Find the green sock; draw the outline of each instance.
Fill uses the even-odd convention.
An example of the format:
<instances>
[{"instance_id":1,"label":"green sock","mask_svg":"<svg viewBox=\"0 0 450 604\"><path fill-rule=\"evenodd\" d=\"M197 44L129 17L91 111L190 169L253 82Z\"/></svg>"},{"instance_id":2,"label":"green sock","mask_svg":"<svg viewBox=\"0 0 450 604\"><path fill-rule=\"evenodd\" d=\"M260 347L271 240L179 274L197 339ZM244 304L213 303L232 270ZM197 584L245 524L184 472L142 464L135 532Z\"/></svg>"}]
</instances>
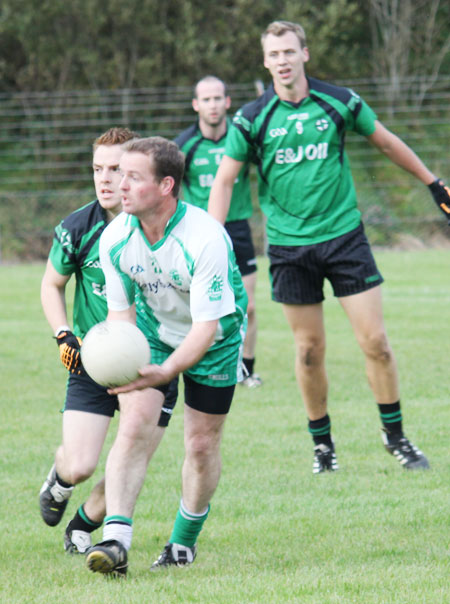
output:
<instances>
[{"instance_id":1,"label":"green sock","mask_svg":"<svg viewBox=\"0 0 450 604\"><path fill-rule=\"evenodd\" d=\"M194 514L185 509L182 501L181 501L169 542L184 545L190 547L194 546L201 531L210 509L209 504L204 514Z\"/></svg>"}]
</instances>

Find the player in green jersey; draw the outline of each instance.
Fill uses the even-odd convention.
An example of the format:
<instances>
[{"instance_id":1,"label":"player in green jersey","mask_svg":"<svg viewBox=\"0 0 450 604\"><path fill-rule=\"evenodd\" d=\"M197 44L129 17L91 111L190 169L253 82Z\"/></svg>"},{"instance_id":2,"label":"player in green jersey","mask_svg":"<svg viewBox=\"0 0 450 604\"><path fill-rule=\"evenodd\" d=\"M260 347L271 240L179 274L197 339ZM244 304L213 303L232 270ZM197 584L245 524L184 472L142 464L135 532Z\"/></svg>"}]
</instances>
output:
<instances>
[{"instance_id":1,"label":"player in green jersey","mask_svg":"<svg viewBox=\"0 0 450 604\"><path fill-rule=\"evenodd\" d=\"M175 141L185 155L185 169L182 188L184 200L192 204L207 210L210 190L217 170L225 150L225 143L229 125L227 115L231 102L224 82L215 76L209 75L198 81L194 88L193 109L198 113L198 121L179 134ZM229 211L224 225L231 238L237 261L248 297L248 324L244 347L244 364L248 374L240 384L252 388L262 385L261 377L255 372L255 355L257 335L257 322L255 306L256 273L257 269L255 254L250 227L248 220L252 213L252 205L248 162L243 167L235 181Z\"/></svg>"},{"instance_id":2,"label":"player in green jersey","mask_svg":"<svg viewBox=\"0 0 450 604\"><path fill-rule=\"evenodd\" d=\"M258 167L261 205L266 217L273 299L281 303L288 322L293 332L296 349L295 372L309 420L309 429L314 441L314 474L338 468L327 407L328 385L325 364L325 334L323 314L323 283L328 279L350 321L358 342L365 356L367 376L379 408L384 446L407 469L428 468L429 464L424 454L405 437L403 430L396 362L384 327L380 284L382 280L364 233L344 143L346 130L352 130L364 136L393 162L428 186L437 204L448 218L450 211L448 190L405 143L381 124L366 103L352 90L332 85L307 76L304 68L310 56L303 29L299 24L280 21L269 24L261 39L265 65L274 82L260 98L238 110L227 138L226 150L211 191L209 210L222 223L227 215L234 179L245 162L254 157Z\"/></svg>"},{"instance_id":3,"label":"player in green jersey","mask_svg":"<svg viewBox=\"0 0 450 604\"><path fill-rule=\"evenodd\" d=\"M93 146L93 172L97 199L69 215L56 227L54 239L41 287L41 297L44 313L54 333L62 361L69 372L63 415L63 434L62 443L57 450L54 463L41 489L39 499L41 515L48 525L55 526L60 522L75 485L89 478L96 468L110 422L118 406L118 399L88 377L80 363L79 354L81 340L92 326L106 318L107 310L104 275L99 261L99 238L106 226L121 210L121 201L119 163L124 143L136 138L136 134L126 128L112 128L96 139ZM64 548L70 553L85 553L91 544L91 532L101 525L105 513L104 483L102 479L93 489L87 500L78 510L66 529L64 537ZM153 445L155 450L163 434L176 400L176 384L172 384L170 394L167 398ZM76 280L73 316L73 332L69 327L65 296L67 283L73 274Z\"/></svg>"},{"instance_id":4,"label":"player in green jersey","mask_svg":"<svg viewBox=\"0 0 450 604\"><path fill-rule=\"evenodd\" d=\"M161 137L151 137L129 143L120 161L123 212L105 229L100 242L100 258L105 275L108 307L108 320L126 320L137 323L150 343L152 362L140 371L141 377L129 384L109 391L119 396L121 410L118 431L106 464L105 485L107 514L103 531L103 541L89 549L86 561L90 570L116 576L126 574L132 537L132 516L138 495L144 480L163 398L159 389L183 373L185 402L184 409L184 434L185 454L182 471L182 497L171 536L162 553L152 566L152 570L189 564L195 560L197 539L209 512L210 502L218 484L221 470L220 444L224 425L232 400L236 383L242 378L242 348L245 331L247 297L235 260L230 239L224 228L205 211L178 199L184 168L184 157L176 144Z\"/></svg>"}]
</instances>

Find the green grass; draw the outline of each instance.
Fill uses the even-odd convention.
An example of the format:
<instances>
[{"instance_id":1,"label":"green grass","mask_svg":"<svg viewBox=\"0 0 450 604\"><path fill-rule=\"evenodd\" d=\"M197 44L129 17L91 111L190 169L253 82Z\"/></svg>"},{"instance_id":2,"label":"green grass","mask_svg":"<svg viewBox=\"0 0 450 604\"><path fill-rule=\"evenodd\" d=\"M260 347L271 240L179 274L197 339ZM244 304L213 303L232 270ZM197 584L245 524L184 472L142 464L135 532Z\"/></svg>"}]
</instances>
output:
<instances>
[{"instance_id":1,"label":"green grass","mask_svg":"<svg viewBox=\"0 0 450 604\"><path fill-rule=\"evenodd\" d=\"M257 296L260 329L256 367L266 381L262 389L251 391L238 387L223 440L223 475L200 541L198 559L192 567L153 575L147 570L169 536L179 500L180 467L182 462L182 406L179 402L172 423L153 460L136 509L129 577L125 582L111 582L88 572L81 557L65 556L61 545L66 518L58 528L48 528L40 519L37 495L61 436L61 409L66 376L39 303L39 284L44 268L42 264L0 266L1 333L0 356L2 421L0 425L0 489L2 501L0 587L2 601L12 603L119 603L187 602L207 604L300 602L307 604L448 604L448 512L450 473L448 458L448 361L450 357L448 251L431 250L416 252L379 252L376 257L387 283L383 286L386 323L399 366L405 426L408 436L426 452L432 467L429 472L407 473L382 448L376 407L365 379L363 360L341 308L328 289L325 306L328 340L327 366L330 380L330 410L341 470L335 474L312 476L312 446L293 372L293 342L280 307L270 300L266 261L261 258ZM101 466L92 480L77 487L67 512L67 521L103 470ZM114 437L115 419L108 442Z\"/></svg>"}]
</instances>

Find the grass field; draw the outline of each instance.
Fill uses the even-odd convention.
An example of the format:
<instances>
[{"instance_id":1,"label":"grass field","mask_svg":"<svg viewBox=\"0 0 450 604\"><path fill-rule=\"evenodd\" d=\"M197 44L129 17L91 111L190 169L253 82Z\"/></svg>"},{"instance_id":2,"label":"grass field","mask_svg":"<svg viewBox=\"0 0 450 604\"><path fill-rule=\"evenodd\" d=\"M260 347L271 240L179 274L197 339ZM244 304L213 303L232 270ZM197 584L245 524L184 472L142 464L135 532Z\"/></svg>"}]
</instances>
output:
<instances>
[{"instance_id":1,"label":"grass field","mask_svg":"<svg viewBox=\"0 0 450 604\"><path fill-rule=\"evenodd\" d=\"M340 306L327 289L328 370L330 381L330 412L341 470L335 474L312 476L312 446L293 373L293 342L280 308L270 300L266 261L261 259L257 297L260 328L257 367L266 382L262 388L251 392L239 386L224 435L222 478L200 540L198 557L193 567L150 575L148 569L168 538L179 501L180 468L182 460L182 404L178 404L172 423L152 462L136 511L128 581L109 581L86 570L83 558L64 555L61 541L65 525L89 491L92 480L77 487L62 524L52 529L39 518L38 493L60 439L62 402L67 378L39 304L39 288L43 264L0 266L1 339L0 344L1 406L0 484L1 500L0 592L3 603L175 603L230 604L298 602L308 604L449 604L449 405L450 309L449 251L430 250L417 252L379 252L376 257L387 282L383 287L387 327L400 369L404 421L407 435L426 452L431 464L430 472L407 473L382 449L377 411L365 379L363 361ZM108 445L114 436L114 421Z\"/></svg>"}]
</instances>

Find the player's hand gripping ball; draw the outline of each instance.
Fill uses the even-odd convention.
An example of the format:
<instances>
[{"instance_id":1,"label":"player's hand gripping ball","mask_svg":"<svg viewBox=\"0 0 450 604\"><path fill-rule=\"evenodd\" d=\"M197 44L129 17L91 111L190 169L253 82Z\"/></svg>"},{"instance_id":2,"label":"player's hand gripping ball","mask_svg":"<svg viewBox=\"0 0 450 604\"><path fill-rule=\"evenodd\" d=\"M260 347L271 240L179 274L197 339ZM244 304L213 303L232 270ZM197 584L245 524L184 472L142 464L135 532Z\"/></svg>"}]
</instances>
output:
<instances>
[{"instance_id":1,"label":"player's hand gripping ball","mask_svg":"<svg viewBox=\"0 0 450 604\"><path fill-rule=\"evenodd\" d=\"M110 388L127 384L140 377L138 370L150 363L151 354L148 342L141 330L135 325L126 321L103 321L93 326L85 336L81 349L81 358L83 366L90 377L100 385Z\"/></svg>"},{"instance_id":2,"label":"player's hand gripping ball","mask_svg":"<svg viewBox=\"0 0 450 604\"><path fill-rule=\"evenodd\" d=\"M60 357L63 364L71 373L81 374L80 348L82 341L79 337L75 336L70 330L60 331L56 337L56 340L59 347Z\"/></svg>"},{"instance_id":3,"label":"player's hand gripping ball","mask_svg":"<svg viewBox=\"0 0 450 604\"><path fill-rule=\"evenodd\" d=\"M439 208L448 220L450 225L450 189L441 179L437 179L432 183L428 186L435 202Z\"/></svg>"}]
</instances>

